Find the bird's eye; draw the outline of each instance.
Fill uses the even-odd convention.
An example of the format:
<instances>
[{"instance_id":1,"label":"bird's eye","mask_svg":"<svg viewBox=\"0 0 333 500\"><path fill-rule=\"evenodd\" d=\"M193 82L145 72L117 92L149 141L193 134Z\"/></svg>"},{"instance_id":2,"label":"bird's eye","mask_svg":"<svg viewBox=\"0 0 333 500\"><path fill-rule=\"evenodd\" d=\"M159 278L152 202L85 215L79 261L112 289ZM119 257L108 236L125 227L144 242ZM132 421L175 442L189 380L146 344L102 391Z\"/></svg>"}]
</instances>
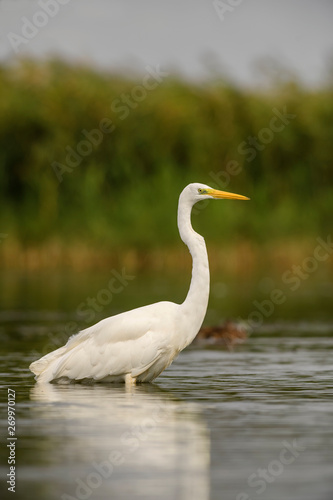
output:
<instances>
[{"instance_id":1,"label":"bird's eye","mask_svg":"<svg viewBox=\"0 0 333 500\"><path fill-rule=\"evenodd\" d=\"M201 194L206 194L207 192L207 190L200 188L198 188L198 193Z\"/></svg>"}]
</instances>

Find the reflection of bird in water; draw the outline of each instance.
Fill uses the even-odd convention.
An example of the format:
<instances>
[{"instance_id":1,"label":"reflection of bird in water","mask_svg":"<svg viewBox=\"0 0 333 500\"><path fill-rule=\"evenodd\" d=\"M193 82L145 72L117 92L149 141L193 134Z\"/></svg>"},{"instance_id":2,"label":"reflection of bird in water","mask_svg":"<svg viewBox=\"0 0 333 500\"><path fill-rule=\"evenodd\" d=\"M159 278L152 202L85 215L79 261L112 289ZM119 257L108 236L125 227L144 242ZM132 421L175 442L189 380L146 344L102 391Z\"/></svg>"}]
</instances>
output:
<instances>
[{"instance_id":1,"label":"reflection of bird in water","mask_svg":"<svg viewBox=\"0 0 333 500\"><path fill-rule=\"evenodd\" d=\"M30 392L34 420L38 422L38 442L35 447L42 463L51 463L61 478L62 492L67 491L68 495L62 494L62 498L120 499L155 498L161 500L179 499L186 500L208 500L210 484L210 435L198 404L194 402L180 399L172 393L153 384L131 386L127 385L77 384L60 385L56 384L35 384ZM74 476L81 478L80 484L88 485L92 494L83 496L82 489L75 489L77 481ZM90 483L97 484L96 489Z\"/></svg>"},{"instance_id":2,"label":"reflection of bird in water","mask_svg":"<svg viewBox=\"0 0 333 500\"><path fill-rule=\"evenodd\" d=\"M221 325L209 327L202 327L194 340L195 343L201 345L205 344L210 345L224 345L231 350L237 344L244 343L247 338L247 330L244 325L239 324L229 320L227 320Z\"/></svg>"},{"instance_id":3,"label":"reflection of bird in water","mask_svg":"<svg viewBox=\"0 0 333 500\"><path fill-rule=\"evenodd\" d=\"M191 286L185 300L181 305L164 301L135 309L103 320L71 337L65 345L29 365L39 382L50 382L54 380L73 380L92 379L96 381L124 381L130 384L138 382L150 382L172 363L173 359L187 346L193 341L203 322L208 305L210 276L208 259L205 242L202 236L194 231L191 224L191 211L194 204L205 199L224 199L247 200L246 197L213 189L203 184L194 183L187 185L180 195L178 209L178 226L181 239L188 247L193 259Z\"/></svg>"}]
</instances>

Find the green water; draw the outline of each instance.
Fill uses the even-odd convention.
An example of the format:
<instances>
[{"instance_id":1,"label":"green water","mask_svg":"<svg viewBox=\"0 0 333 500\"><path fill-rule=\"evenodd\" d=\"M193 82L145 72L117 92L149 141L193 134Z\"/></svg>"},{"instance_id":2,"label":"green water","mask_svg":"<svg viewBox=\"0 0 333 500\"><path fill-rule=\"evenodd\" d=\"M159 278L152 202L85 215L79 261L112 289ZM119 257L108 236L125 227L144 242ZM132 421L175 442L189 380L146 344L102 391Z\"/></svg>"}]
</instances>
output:
<instances>
[{"instance_id":1,"label":"green water","mask_svg":"<svg viewBox=\"0 0 333 500\"><path fill-rule=\"evenodd\" d=\"M332 286L330 281L308 282L295 294L285 292L288 299L255 328L247 341L230 352L224 349L190 347L151 385L145 385L126 390L124 386L38 386L27 367L38 356L62 343L69 330L86 326L87 314L87 298L95 299L101 310L95 312L95 319L162 298L181 301L189 283L172 277L135 277L104 306L100 301L111 274L56 275L44 273L34 277L8 273L2 276L0 321L2 390L1 395L1 479L9 472L8 457L7 403L8 389L15 392L15 451L16 497L9 492L4 481L1 486L1 498L68 499L210 499L329 500L333 494L333 399L332 364L333 342ZM253 302L267 299L270 289L278 284L261 277L235 287L215 276L207 318L208 325L227 317L248 317L254 309Z\"/></svg>"}]
</instances>

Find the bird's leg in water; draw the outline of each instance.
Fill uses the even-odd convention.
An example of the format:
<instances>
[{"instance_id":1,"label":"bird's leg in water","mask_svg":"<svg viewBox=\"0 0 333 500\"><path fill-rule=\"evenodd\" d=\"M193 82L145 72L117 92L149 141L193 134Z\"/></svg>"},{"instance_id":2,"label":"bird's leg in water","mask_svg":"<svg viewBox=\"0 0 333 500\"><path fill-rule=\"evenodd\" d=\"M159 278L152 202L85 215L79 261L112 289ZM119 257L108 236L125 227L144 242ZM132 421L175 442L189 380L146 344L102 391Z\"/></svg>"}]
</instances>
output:
<instances>
[{"instance_id":1,"label":"bird's leg in water","mask_svg":"<svg viewBox=\"0 0 333 500\"><path fill-rule=\"evenodd\" d=\"M126 374L125 378L125 382L126 386L132 386L136 385L136 378L134 378L130 375L132 374Z\"/></svg>"}]
</instances>

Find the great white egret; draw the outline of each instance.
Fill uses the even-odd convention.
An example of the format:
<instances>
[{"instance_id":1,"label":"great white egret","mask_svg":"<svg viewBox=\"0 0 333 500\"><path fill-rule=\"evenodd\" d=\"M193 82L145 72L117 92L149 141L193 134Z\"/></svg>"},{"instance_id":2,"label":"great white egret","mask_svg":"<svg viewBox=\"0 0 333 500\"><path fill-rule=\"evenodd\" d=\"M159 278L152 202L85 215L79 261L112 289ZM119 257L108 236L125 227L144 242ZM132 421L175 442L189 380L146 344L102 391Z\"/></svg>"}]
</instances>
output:
<instances>
[{"instance_id":1,"label":"great white egret","mask_svg":"<svg viewBox=\"0 0 333 500\"><path fill-rule=\"evenodd\" d=\"M65 346L59 348L31 364L30 369L36 376L37 382L64 382L88 379L95 381L112 382L123 381L127 384L134 384L138 382L149 382L156 378L173 360L182 350L192 342L199 330L204 319L208 305L210 274L207 252L204 238L193 230L191 223L191 210L194 204L204 199L223 199L246 200L250 199L244 196L213 189L207 185L191 182L180 194L178 208L178 225L180 236L192 255L192 277L189 291L184 302L180 304L164 301L142 307L107 318L69 338Z\"/></svg>"}]
</instances>

